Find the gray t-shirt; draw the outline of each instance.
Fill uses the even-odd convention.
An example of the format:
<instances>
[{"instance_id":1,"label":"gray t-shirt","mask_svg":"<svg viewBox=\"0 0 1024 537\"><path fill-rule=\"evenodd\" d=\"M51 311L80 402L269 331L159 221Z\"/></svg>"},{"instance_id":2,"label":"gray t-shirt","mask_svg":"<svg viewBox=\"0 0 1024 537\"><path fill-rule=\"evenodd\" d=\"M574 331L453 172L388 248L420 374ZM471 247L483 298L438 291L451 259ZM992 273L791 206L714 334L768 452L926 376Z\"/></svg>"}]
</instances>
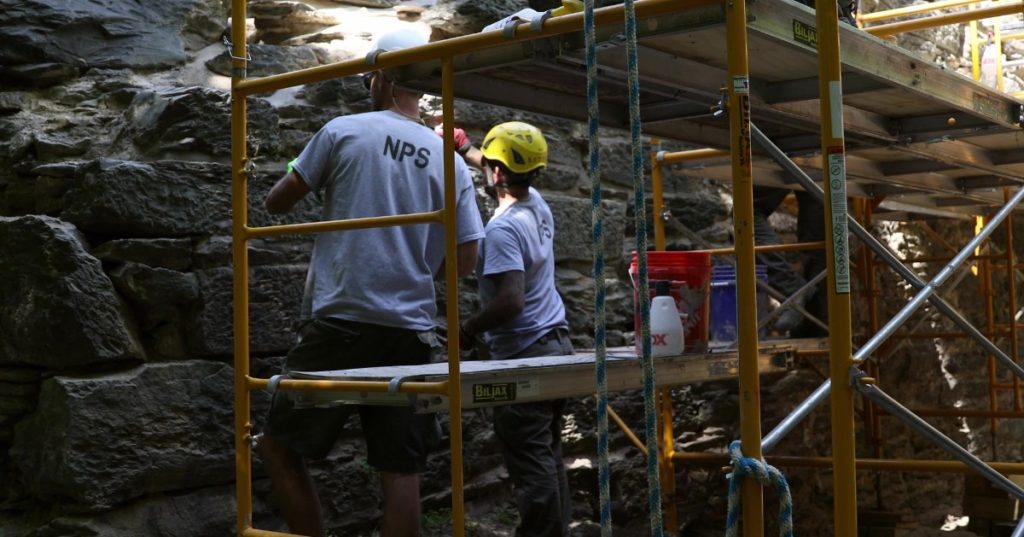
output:
<instances>
[{"instance_id":1,"label":"gray t-shirt","mask_svg":"<svg viewBox=\"0 0 1024 537\"><path fill-rule=\"evenodd\" d=\"M299 156L293 169L312 190L323 197L323 220L364 218L436 211L444 207L443 140L430 129L391 110L339 117L326 124L312 139ZM307 283L312 315L417 330L432 330L436 313L434 278L444 259L445 234L443 224L416 224L332 232L317 234ZM461 244L483 237L483 228L470 175L461 157L456 157L456 195L457 243Z\"/></svg>"},{"instance_id":2,"label":"gray t-shirt","mask_svg":"<svg viewBox=\"0 0 1024 537\"><path fill-rule=\"evenodd\" d=\"M498 211L487 224L478 268L480 296L485 305L495 297L496 285L487 276L513 271L524 272L525 301L523 310L519 316L497 328L485 332L483 336L494 358L499 359L515 355L555 328L567 327L564 304L555 287L553 242L554 222L549 206L535 189L530 188L528 197Z\"/></svg>"}]
</instances>

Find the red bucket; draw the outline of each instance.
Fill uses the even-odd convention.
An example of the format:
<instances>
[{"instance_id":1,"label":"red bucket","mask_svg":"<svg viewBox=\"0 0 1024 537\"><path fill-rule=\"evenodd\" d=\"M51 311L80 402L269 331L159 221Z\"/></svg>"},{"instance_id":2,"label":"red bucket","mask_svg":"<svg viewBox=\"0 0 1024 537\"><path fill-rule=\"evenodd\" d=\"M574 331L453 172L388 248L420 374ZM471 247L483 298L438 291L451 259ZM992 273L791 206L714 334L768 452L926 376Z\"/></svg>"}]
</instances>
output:
<instances>
[{"instance_id":1,"label":"red bucket","mask_svg":"<svg viewBox=\"0 0 1024 537\"><path fill-rule=\"evenodd\" d=\"M670 291L680 313L685 314L684 325L684 352L703 352L707 351L709 319L709 296L711 276L711 255L705 252L667 251L649 251L648 256L648 277L650 296L654 296L654 281L667 280L671 282ZM629 271L634 290L634 307L635 331L639 336L640 328L640 319L638 295L639 286L637 253L633 251Z\"/></svg>"}]
</instances>

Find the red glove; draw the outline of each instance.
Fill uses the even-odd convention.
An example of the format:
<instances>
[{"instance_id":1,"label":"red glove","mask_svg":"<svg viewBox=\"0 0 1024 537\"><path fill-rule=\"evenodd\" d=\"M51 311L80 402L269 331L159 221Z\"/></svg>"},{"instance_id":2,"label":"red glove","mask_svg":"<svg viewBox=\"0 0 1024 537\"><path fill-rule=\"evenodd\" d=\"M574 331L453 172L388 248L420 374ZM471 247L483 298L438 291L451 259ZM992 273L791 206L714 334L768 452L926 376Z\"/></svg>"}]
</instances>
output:
<instances>
[{"instance_id":1,"label":"red glove","mask_svg":"<svg viewBox=\"0 0 1024 537\"><path fill-rule=\"evenodd\" d=\"M455 147L457 152L464 154L472 145L464 130L460 128L455 128L454 131L453 136ZM443 124L440 124L435 127L435 131L438 135L443 137Z\"/></svg>"}]
</instances>

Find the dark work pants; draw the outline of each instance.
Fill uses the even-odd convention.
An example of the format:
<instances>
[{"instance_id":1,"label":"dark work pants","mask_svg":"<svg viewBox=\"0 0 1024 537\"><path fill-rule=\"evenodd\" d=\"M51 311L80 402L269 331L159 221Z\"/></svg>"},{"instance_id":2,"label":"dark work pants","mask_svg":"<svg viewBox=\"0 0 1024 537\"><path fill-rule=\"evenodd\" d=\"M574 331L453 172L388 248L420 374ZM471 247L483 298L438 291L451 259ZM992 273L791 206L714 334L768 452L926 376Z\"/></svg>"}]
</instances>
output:
<instances>
[{"instance_id":1,"label":"dark work pants","mask_svg":"<svg viewBox=\"0 0 1024 537\"><path fill-rule=\"evenodd\" d=\"M571 517L571 504L561 446L562 415L565 405L565 400L526 403L495 407L493 412L495 432L503 453L506 467L513 482L516 501L520 516L520 524L516 531L516 537L564 537L568 535L568 527ZM552 332L511 358L570 355L574 352L566 330L560 329Z\"/></svg>"},{"instance_id":2,"label":"dark work pants","mask_svg":"<svg viewBox=\"0 0 1024 537\"><path fill-rule=\"evenodd\" d=\"M803 251L804 274L797 273L789 263L783 253L779 252L757 254L757 262L766 266L769 284L789 297L826 267L826 257L823 249ZM754 204L754 227L755 243L759 245L778 244L780 240L768 221L769 217L778 207L791 190L782 188L755 186L753 190ZM798 204L797 227L797 238L799 242L814 242L824 240L824 206L806 192L794 191ZM827 297L824 280L815 291L809 291L806 302L808 311L824 320L827 315Z\"/></svg>"}]
</instances>

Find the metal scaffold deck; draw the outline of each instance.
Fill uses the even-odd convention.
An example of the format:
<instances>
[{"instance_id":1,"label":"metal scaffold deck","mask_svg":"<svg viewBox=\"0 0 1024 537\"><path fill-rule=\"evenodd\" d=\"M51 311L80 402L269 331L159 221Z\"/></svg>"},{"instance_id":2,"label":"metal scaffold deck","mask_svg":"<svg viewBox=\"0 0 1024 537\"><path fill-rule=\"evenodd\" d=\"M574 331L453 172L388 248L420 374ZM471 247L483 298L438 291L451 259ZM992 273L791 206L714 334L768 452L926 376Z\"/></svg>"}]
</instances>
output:
<instances>
[{"instance_id":1,"label":"metal scaffold deck","mask_svg":"<svg viewBox=\"0 0 1024 537\"><path fill-rule=\"evenodd\" d=\"M841 127L845 130L847 194L865 199L884 195L889 202L876 211L876 218L897 218L906 211L952 217L979 214L979 207L1004 204L1001 191L995 188L1024 183L1024 137L1021 100L944 68L861 29L841 23L842 87ZM720 111L728 77L725 11L716 4L643 18L638 27L643 134L724 150L730 147L728 121ZM821 180L820 140L821 117L818 96L817 33L814 10L790 0L758 0L747 3L751 121L815 180ZM454 58L456 97L585 122L586 77L582 34L569 34L490 48ZM601 120L606 127L628 129L624 42L616 25L597 30L602 39L598 53ZM797 183L755 147L753 178L756 184L801 188ZM410 86L440 94L439 66L425 62L409 69ZM730 181L732 172L727 151L715 158L702 159L692 174Z\"/></svg>"},{"instance_id":2,"label":"metal scaffold deck","mask_svg":"<svg viewBox=\"0 0 1024 537\"><path fill-rule=\"evenodd\" d=\"M1023 417L1016 315L1016 265L1012 229L1014 210L1024 196L1024 108L1020 99L939 66L881 38L919 25L918 20L860 28L838 23L835 3L819 1L818 12L790 0L639 0L635 3L636 49L626 28L631 15L622 4L594 10L599 121L605 128L630 129L632 104L638 101L644 135L695 145L698 150L651 154L654 214L661 217L662 166L676 162L676 174L722 179L733 184L735 248L727 253L735 255L737 302L755 305L752 185L802 189L824 201L829 304L828 341L759 341L756 307L739 307L736 351L670 358L657 363L659 386L738 377L742 454L758 461L818 405L830 397L831 457L767 457L782 464L832 467L835 536L857 536L857 470L976 471L1013 497L1024 500L1024 491L1004 476L1024 472L1024 463L984 463L886 394L873 376L879 369L875 353L920 308L928 303L984 349L989 373L990 404L988 409L942 409L929 415L968 415L995 419ZM453 533L464 536L461 409L506 402L593 394L594 355L502 362L459 362L458 330L449 335L448 362L410 370L334 371L262 379L249 376L248 240L262 237L420 223L444 224L447 230L446 257L455 258L454 228L454 99L465 99L577 121L588 121L588 58L583 13L553 17L376 56L257 79L246 79L245 0L233 0L232 162L235 301L236 447L239 535L285 535L252 528L250 390L284 389L313 404L352 402L413 405L424 411L449 410ZM447 208L431 213L253 228L247 222L246 96L384 68L395 69L398 84L443 97ZM878 219L911 220L923 216L981 221L972 240L947 258L948 264L927 282L866 230ZM769 433L761 437L760 374L785 370L797 354L811 352L830 356L824 383ZM639 448L660 461L665 525L676 529L673 462L722 464L721 454L684 453L675 445L668 390L660 389L657 455ZM881 413L899 420L949 453L954 461L880 459L877 440ZM936 293L969 258L980 262L985 287L986 326L978 329ZM891 320L880 320L875 265L887 263L916 294ZM763 535L764 513L760 484L742 478L743 535ZM608 354L612 390L639 387L641 374L630 349ZM1001 262L1007 276L1010 314L1001 326L993 316L992 274ZM1014 0L947 16L950 22L1021 13L1024 3ZM458 325L459 288L453 262L445 268L448 325ZM867 296L870 319L858 321L867 337L855 350L850 295ZM857 458L854 414L863 414L876 459ZM639 94L629 80L629 49L637 52ZM993 255L989 236L1004 225L1005 250ZM655 249L665 249L664 221L655 217ZM998 391L1013 389L1014 410L1000 409ZM934 5L961 6L974 0L945 0ZM994 343L996 336L1010 340L1007 350ZM1024 536L1024 523L1013 534Z\"/></svg>"},{"instance_id":3,"label":"metal scaffold deck","mask_svg":"<svg viewBox=\"0 0 1024 537\"><path fill-rule=\"evenodd\" d=\"M593 351L573 355L505 360L468 361L461 364L461 399L463 409L497 405L593 395L595 358ZM443 412L448 410L448 398L442 395L424 394L405 394L397 391L404 381L436 382L448 379L447 364L438 363L421 366L379 367L346 370L293 373L292 378L312 380L386 381L394 390L387 392L323 391L297 393L292 396L297 404L314 405L340 403L385 405L411 405L421 412ZM658 386L670 386L736 378L738 367L738 352L724 349L720 351L658 358ZM799 351L823 350L827 341L820 339L791 339L783 341L766 341L760 345L759 366L762 374L781 373L791 369ZM641 389L643 379L635 349L623 347L608 350L608 382L610 392Z\"/></svg>"}]
</instances>

